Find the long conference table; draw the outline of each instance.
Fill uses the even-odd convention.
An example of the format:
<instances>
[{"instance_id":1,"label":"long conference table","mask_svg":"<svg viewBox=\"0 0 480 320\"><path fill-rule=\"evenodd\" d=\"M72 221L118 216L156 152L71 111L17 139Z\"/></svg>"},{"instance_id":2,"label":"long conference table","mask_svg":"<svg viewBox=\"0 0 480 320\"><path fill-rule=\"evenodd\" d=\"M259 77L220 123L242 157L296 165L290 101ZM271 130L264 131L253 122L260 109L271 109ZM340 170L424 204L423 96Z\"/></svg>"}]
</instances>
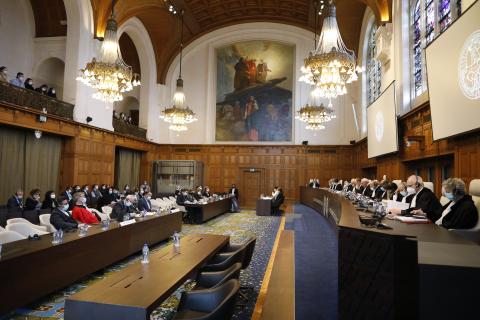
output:
<instances>
[{"instance_id":1,"label":"long conference table","mask_svg":"<svg viewBox=\"0 0 480 320\"><path fill-rule=\"evenodd\" d=\"M124 320L148 320L151 312L167 298L215 254L228 243L230 237L221 235L201 235L188 235L181 240L180 250L176 250L170 245L150 255L149 264L142 264L140 260L127 267L84 289L78 293L66 299L65 308L65 320L72 320L103 320L107 319Z\"/></svg>"},{"instance_id":2,"label":"long conference table","mask_svg":"<svg viewBox=\"0 0 480 320\"><path fill-rule=\"evenodd\" d=\"M187 210L190 217L191 221L196 224L201 224L213 218L226 212L230 211L231 207L231 198L229 197L223 198L225 199L211 201L204 204L198 203L187 203L183 204Z\"/></svg>"},{"instance_id":3,"label":"long conference table","mask_svg":"<svg viewBox=\"0 0 480 320\"><path fill-rule=\"evenodd\" d=\"M83 277L123 259L141 250L145 241L150 245L166 240L176 231L180 231L182 226L182 213L178 213L140 218L134 223L121 227L113 220L109 229L104 232L101 225L95 225L88 229L88 236L80 237L77 232L65 233L63 243L52 245L52 234L42 236L40 240L22 240L4 244L0 261L0 315L17 307L23 306L73 283Z\"/></svg>"},{"instance_id":4,"label":"long conference table","mask_svg":"<svg viewBox=\"0 0 480 320\"><path fill-rule=\"evenodd\" d=\"M394 220L387 220L383 222L394 229L380 229L362 226L359 216L362 211L357 209L354 204L342 196L329 190L300 187L301 203L312 208L325 217L338 232L339 319L471 319L480 317L478 294L480 287L480 246L445 229L434 224L407 224Z\"/></svg>"}]
</instances>

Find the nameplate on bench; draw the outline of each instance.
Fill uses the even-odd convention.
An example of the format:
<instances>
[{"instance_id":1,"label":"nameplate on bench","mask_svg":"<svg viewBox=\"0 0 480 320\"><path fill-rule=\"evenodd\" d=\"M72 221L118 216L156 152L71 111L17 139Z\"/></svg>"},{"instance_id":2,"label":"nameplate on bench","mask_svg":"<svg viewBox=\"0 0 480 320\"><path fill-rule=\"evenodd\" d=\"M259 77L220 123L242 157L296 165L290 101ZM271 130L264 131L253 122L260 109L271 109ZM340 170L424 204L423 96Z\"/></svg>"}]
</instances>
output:
<instances>
[{"instance_id":1,"label":"nameplate on bench","mask_svg":"<svg viewBox=\"0 0 480 320\"><path fill-rule=\"evenodd\" d=\"M129 225L135 223L136 221L135 219L131 219L129 220L120 222L119 224L121 227Z\"/></svg>"}]
</instances>

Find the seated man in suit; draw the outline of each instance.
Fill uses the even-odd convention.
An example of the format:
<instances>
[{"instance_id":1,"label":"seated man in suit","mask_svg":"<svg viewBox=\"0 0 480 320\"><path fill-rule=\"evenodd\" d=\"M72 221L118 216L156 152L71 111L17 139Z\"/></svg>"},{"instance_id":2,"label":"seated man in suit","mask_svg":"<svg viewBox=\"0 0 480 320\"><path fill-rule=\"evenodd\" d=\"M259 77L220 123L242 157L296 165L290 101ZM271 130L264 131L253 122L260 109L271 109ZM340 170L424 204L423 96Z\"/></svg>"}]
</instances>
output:
<instances>
[{"instance_id":1,"label":"seated man in suit","mask_svg":"<svg viewBox=\"0 0 480 320\"><path fill-rule=\"evenodd\" d=\"M371 197L372 193L372 189L370 187L370 182L368 179L364 178L363 178L361 180L361 186L360 191L361 189L361 194L367 197Z\"/></svg>"},{"instance_id":2,"label":"seated man in suit","mask_svg":"<svg viewBox=\"0 0 480 320\"><path fill-rule=\"evenodd\" d=\"M354 178L352 178L350 182L347 186L346 191L348 192L350 192L354 191L354 190L356 186L356 179Z\"/></svg>"},{"instance_id":3,"label":"seated man in suit","mask_svg":"<svg viewBox=\"0 0 480 320\"><path fill-rule=\"evenodd\" d=\"M409 209L405 210L392 209L391 213L395 214L410 215L420 215L424 214L428 216L436 216L442 211L442 207L439 201L433 193L432 191L427 188L424 188L423 179L419 176L411 175L406 182L408 196L407 197L407 203L409 200L409 196L411 200Z\"/></svg>"},{"instance_id":4,"label":"seated man in suit","mask_svg":"<svg viewBox=\"0 0 480 320\"><path fill-rule=\"evenodd\" d=\"M116 203L113 207L112 212L110 215L112 219L115 219L120 222L123 221L130 219L134 214L135 211L134 206L136 199L134 195L127 195L124 200L121 200Z\"/></svg>"},{"instance_id":5,"label":"seated man in suit","mask_svg":"<svg viewBox=\"0 0 480 320\"><path fill-rule=\"evenodd\" d=\"M310 179L308 184L308 188L309 187L313 188L314 184L314 179Z\"/></svg>"},{"instance_id":6,"label":"seated man in suit","mask_svg":"<svg viewBox=\"0 0 480 320\"><path fill-rule=\"evenodd\" d=\"M40 200L40 195L41 191L38 189L34 189L30 191L30 195L26 200L24 208L26 210L36 210L40 209L42 204Z\"/></svg>"},{"instance_id":7,"label":"seated man in suit","mask_svg":"<svg viewBox=\"0 0 480 320\"><path fill-rule=\"evenodd\" d=\"M95 215L98 211L94 209L90 210L87 209L87 198L83 192L78 192L74 194L74 202L75 204L72 211L72 217L77 221L81 223L89 224L93 224L97 223L101 220L99 216Z\"/></svg>"},{"instance_id":8,"label":"seated man in suit","mask_svg":"<svg viewBox=\"0 0 480 320\"><path fill-rule=\"evenodd\" d=\"M444 227L447 229L470 229L476 226L479 217L477 210L471 196L466 193L465 183L460 178L450 178L442 183L444 192L444 196L450 200L447 204L444 205L440 211L430 211L425 214L430 220L436 224ZM423 209L417 210L417 214L424 214Z\"/></svg>"},{"instance_id":9,"label":"seated man in suit","mask_svg":"<svg viewBox=\"0 0 480 320\"><path fill-rule=\"evenodd\" d=\"M212 192L211 194L209 187L207 186L206 185L203 191L202 196L208 198L212 196Z\"/></svg>"},{"instance_id":10,"label":"seated man in suit","mask_svg":"<svg viewBox=\"0 0 480 320\"><path fill-rule=\"evenodd\" d=\"M7 207L8 209L17 208L23 208L24 204L23 203L23 191L22 189L18 189L15 193L15 194L10 197L7 202Z\"/></svg>"},{"instance_id":11,"label":"seated man in suit","mask_svg":"<svg viewBox=\"0 0 480 320\"><path fill-rule=\"evenodd\" d=\"M284 201L284 197L282 188L277 187L276 191L271 201L272 201L272 214L274 215L278 214L279 216L281 213L279 209L281 205L282 205Z\"/></svg>"},{"instance_id":12,"label":"seated man in suit","mask_svg":"<svg viewBox=\"0 0 480 320\"><path fill-rule=\"evenodd\" d=\"M151 200L152 194L151 192L147 192L138 202L138 210L142 211L151 212L152 210Z\"/></svg>"},{"instance_id":13,"label":"seated man in suit","mask_svg":"<svg viewBox=\"0 0 480 320\"><path fill-rule=\"evenodd\" d=\"M203 190L202 186L197 186L196 191L192 194L193 196L197 201L203 198Z\"/></svg>"},{"instance_id":14,"label":"seated man in suit","mask_svg":"<svg viewBox=\"0 0 480 320\"><path fill-rule=\"evenodd\" d=\"M50 223L58 230L62 230L67 231L75 229L78 227L78 223L76 221L69 212L69 202L67 198L61 195L58 200L58 206L52 212L50 216Z\"/></svg>"}]
</instances>

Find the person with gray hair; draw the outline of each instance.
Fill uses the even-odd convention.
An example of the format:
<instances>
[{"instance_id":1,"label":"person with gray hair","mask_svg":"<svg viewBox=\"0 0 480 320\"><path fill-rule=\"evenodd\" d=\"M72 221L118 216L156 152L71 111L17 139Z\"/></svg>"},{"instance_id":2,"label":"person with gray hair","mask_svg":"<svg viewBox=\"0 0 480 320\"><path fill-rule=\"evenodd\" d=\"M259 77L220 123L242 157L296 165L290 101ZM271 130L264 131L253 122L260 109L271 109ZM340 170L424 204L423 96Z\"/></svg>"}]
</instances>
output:
<instances>
[{"instance_id":1,"label":"person with gray hair","mask_svg":"<svg viewBox=\"0 0 480 320\"><path fill-rule=\"evenodd\" d=\"M427 188L424 188L423 179L419 176L415 175L411 175L406 182L407 192L408 194L406 202L410 202L410 206L408 210L391 209L390 213L396 214L409 215L429 215L433 216L441 214L442 206L437 198L433 192Z\"/></svg>"},{"instance_id":2,"label":"person with gray hair","mask_svg":"<svg viewBox=\"0 0 480 320\"><path fill-rule=\"evenodd\" d=\"M447 204L444 205L441 212L431 214L427 214L427 217L436 224L444 227L448 229L469 229L475 227L478 221L478 213L471 196L466 193L465 183L460 178L449 178L442 183L444 196L450 200Z\"/></svg>"},{"instance_id":3,"label":"person with gray hair","mask_svg":"<svg viewBox=\"0 0 480 320\"><path fill-rule=\"evenodd\" d=\"M131 194L126 196L124 200L122 200L118 201L113 207L111 215L110 213L111 218L121 222L122 221L130 219L130 218L134 213L135 212L134 205L136 202L136 196Z\"/></svg>"}]
</instances>

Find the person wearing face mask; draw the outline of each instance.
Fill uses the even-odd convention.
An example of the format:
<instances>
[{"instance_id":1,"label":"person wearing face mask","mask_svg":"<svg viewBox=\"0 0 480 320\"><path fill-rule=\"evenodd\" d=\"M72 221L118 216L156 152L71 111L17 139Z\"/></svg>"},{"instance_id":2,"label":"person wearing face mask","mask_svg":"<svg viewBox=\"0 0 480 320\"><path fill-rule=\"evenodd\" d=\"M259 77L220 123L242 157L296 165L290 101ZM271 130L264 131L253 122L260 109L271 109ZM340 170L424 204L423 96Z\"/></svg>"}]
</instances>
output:
<instances>
[{"instance_id":1,"label":"person wearing face mask","mask_svg":"<svg viewBox=\"0 0 480 320\"><path fill-rule=\"evenodd\" d=\"M423 179L419 176L411 175L406 182L408 196L407 197L407 202L410 201L410 208L406 210L392 209L392 214L412 215L416 215L435 214L443 209L439 201L435 196L432 191L427 188L424 188Z\"/></svg>"},{"instance_id":2,"label":"person wearing face mask","mask_svg":"<svg viewBox=\"0 0 480 320\"><path fill-rule=\"evenodd\" d=\"M52 190L50 190L46 192L44 201L42 203L42 209L53 209L58 207L58 203L56 199L56 195L54 191Z\"/></svg>"},{"instance_id":3,"label":"person wearing face mask","mask_svg":"<svg viewBox=\"0 0 480 320\"><path fill-rule=\"evenodd\" d=\"M134 195L127 195L124 200L121 200L116 203L113 207L112 212L110 215L112 219L116 219L118 221L124 221L127 216L129 220L133 215L135 211L134 207L135 197Z\"/></svg>"},{"instance_id":4,"label":"person wearing face mask","mask_svg":"<svg viewBox=\"0 0 480 320\"><path fill-rule=\"evenodd\" d=\"M56 92L55 88L49 88L48 93L47 91L47 96L54 98L57 98Z\"/></svg>"},{"instance_id":5,"label":"person wearing face mask","mask_svg":"<svg viewBox=\"0 0 480 320\"><path fill-rule=\"evenodd\" d=\"M11 84L18 87L24 87L24 74L22 72L18 72L16 78L15 78L10 81L10 85Z\"/></svg>"},{"instance_id":6,"label":"person wearing face mask","mask_svg":"<svg viewBox=\"0 0 480 320\"><path fill-rule=\"evenodd\" d=\"M40 195L41 191L38 189L34 189L30 191L30 196L26 199L25 206L25 210L33 210L40 209L42 205L42 204L40 201Z\"/></svg>"},{"instance_id":7,"label":"person wearing face mask","mask_svg":"<svg viewBox=\"0 0 480 320\"><path fill-rule=\"evenodd\" d=\"M18 189L15 193L15 194L10 197L7 202L7 205L6 205L8 209L17 208L23 208L24 204L23 203L23 191L22 189Z\"/></svg>"},{"instance_id":8,"label":"person wearing face mask","mask_svg":"<svg viewBox=\"0 0 480 320\"><path fill-rule=\"evenodd\" d=\"M97 215L97 210L93 209L91 211L87 209L87 200L85 194L82 192L78 192L74 194L74 202L75 204L72 211L72 217L77 221L81 223L89 224L93 224L98 223L101 219Z\"/></svg>"},{"instance_id":9,"label":"person wearing face mask","mask_svg":"<svg viewBox=\"0 0 480 320\"><path fill-rule=\"evenodd\" d=\"M98 199L102 197L102 193L101 193L98 185L96 184L95 184L91 186L92 188L92 190L90 194L91 196L91 198L96 198Z\"/></svg>"},{"instance_id":10,"label":"person wearing face mask","mask_svg":"<svg viewBox=\"0 0 480 320\"><path fill-rule=\"evenodd\" d=\"M208 186L205 186L205 187L202 194L203 197L207 197L208 198L212 196L212 195Z\"/></svg>"},{"instance_id":11,"label":"person wearing face mask","mask_svg":"<svg viewBox=\"0 0 480 320\"><path fill-rule=\"evenodd\" d=\"M68 231L76 229L78 226L77 220L73 219L72 215L69 211L69 201L65 196L60 196L58 199L59 206L54 209L53 210L50 216L50 223L58 230Z\"/></svg>"},{"instance_id":12,"label":"person wearing face mask","mask_svg":"<svg viewBox=\"0 0 480 320\"><path fill-rule=\"evenodd\" d=\"M151 212L152 210L151 200L152 194L151 192L147 192L138 202L138 209L141 211Z\"/></svg>"},{"instance_id":13,"label":"person wearing face mask","mask_svg":"<svg viewBox=\"0 0 480 320\"><path fill-rule=\"evenodd\" d=\"M33 80L30 78L28 78L25 80L24 87L29 90L35 91L35 88L33 86Z\"/></svg>"},{"instance_id":14,"label":"person wearing face mask","mask_svg":"<svg viewBox=\"0 0 480 320\"><path fill-rule=\"evenodd\" d=\"M130 193L130 188L128 184L127 183L124 187L124 189L123 194L126 195Z\"/></svg>"},{"instance_id":15,"label":"person wearing face mask","mask_svg":"<svg viewBox=\"0 0 480 320\"><path fill-rule=\"evenodd\" d=\"M34 90L40 93L45 95L47 94L48 86L45 84L42 85Z\"/></svg>"},{"instance_id":16,"label":"person wearing face mask","mask_svg":"<svg viewBox=\"0 0 480 320\"><path fill-rule=\"evenodd\" d=\"M81 192L83 192L85 196L86 200L86 204L88 207L92 207L92 199L89 186L87 185L83 185L81 188Z\"/></svg>"},{"instance_id":17,"label":"person wearing face mask","mask_svg":"<svg viewBox=\"0 0 480 320\"><path fill-rule=\"evenodd\" d=\"M1 66L0 69L0 82L4 82L8 83L8 71L6 67L5 66Z\"/></svg>"},{"instance_id":18,"label":"person wearing face mask","mask_svg":"<svg viewBox=\"0 0 480 320\"><path fill-rule=\"evenodd\" d=\"M400 182L392 196L392 200L395 201L402 202L406 203L407 197L406 185L405 182Z\"/></svg>"},{"instance_id":19,"label":"person wearing face mask","mask_svg":"<svg viewBox=\"0 0 480 320\"><path fill-rule=\"evenodd\" d=\"M417 214L425 214L427 218L437 225L442 226L447 229L470 229L476 226L478 219L478 213L471 196L466 193L465 183L460 178L449 178L442 183L444 196L450 200L450 201L441 208L441 210L435 211L429 211L424 213L422 209L417 210Z\"/></svg>"}]
</instances>

